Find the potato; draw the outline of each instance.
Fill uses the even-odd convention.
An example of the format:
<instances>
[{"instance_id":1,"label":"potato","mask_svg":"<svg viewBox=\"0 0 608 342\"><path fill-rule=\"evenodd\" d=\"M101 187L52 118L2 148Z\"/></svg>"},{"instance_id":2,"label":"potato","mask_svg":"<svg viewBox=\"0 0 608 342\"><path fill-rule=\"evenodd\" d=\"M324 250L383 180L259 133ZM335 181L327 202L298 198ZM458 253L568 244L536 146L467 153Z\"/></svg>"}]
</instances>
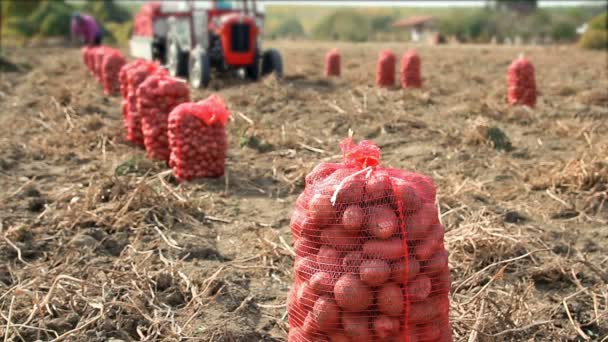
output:
<instances>
[{"instance_id":1,"label":"potato","mask_svg":"<svg viewBox=\"0 0 608 342\"><path fill-rule=\"evenodd\" d=\"M409 323L423 323L430 322L434 320L441 315L447 315L449 308L449 300L447 297L443 298L431 297L426 300L418 302L412 302L410 305L409 316L408 314Z\"/></svg>"},{"instance_id":2,"label":"potato","mask_svg":"<svg viewBox=\"0 0 608 342\"><path fill-rule=\"evenodd\" d=\"M359 269L360 279L367 284L371 286L379 286L386 282L390 277L391 272L389 264L386 261L374 259L372 260L367 260L362 262Z\"/></svg>"},{"instance_id":3,"label":"potato","mask_svg":"<svg viewBox=\"0 0 608 342\"><path fill-rule=\"evenodd\" d=\"M423 240L428 236L429 232L429 228L434 224L438 223L438 215L436 207L433 203L426 203L422 205L419 211L412 215L407 217L405 226L407 231L407 236L408 240Z\"/></svg>"},{"instance_id":4,"label":"potato","mask_svg":"<svg viewBox=\"0 0 608 342\"><path fill-rule=\"evenodd\" d=\"M428 232L428 236L422 240L418 241L414 249L414 253L417 259L421 261L429 260L431 256L435 253L442 243L444 234L444 228L440 223L431 225Z\"/></svg>"},{"instance_id":5,"label":"potato","mask_svg":"<svg viewBox=\"0 0 608 342\"><path fill-rule=\"evenodd\" d=\"M396 283L391 282L383 285L379 290L377 294L377 303L379 311L387 315L392 316L401 316L404 312L404 297L402 288Z\"/></svg>"},{"instance_id":6,"label":"potato","mask_svg":"<svg viewBox=\"0 0 608 342\"><path fill-rule=\"evenodd\" d=\"M422 204L422 201L415 189L410 183L402 179L396 178L392 178L393 184L393 189L397 203L398 207L400 207L402 211L405 216L411 215L419 210Z\"/></svg>"},{"instance_id":7,"label":"potato","mask_svg":"<svg viewBox=\"0 0 608 342\"><path fill-rule=\"evenodd\" d=\"M316 258L317 263L320 270L334 272L338 272L342 271L342 262L341 253L331 246L324 245L319 248Z\"/></svg>"},{"instance_id":8,"label":"potato","mask_svg":"<svg viewBox=\"0 0 608 342\"><path fill-rule=\"evenodd\" d=\"M343 268L345 272L353 273L354 274L358 274L360 265L365 259L363 253L360 251L354 251L346 254L343 259Z\"/></svg>"},{"instance_id":9,"label":"potato","mask_svg":"<svg viewBox=\"0 0 608 342\"><path fill-rule=\"evenodd\" d=\"M363 254L371 258L377 258L381 259L388 260L398 259L404 256L406 250L402 239L396 238L386 240L370 240L364 243L363 248Z\"/></svg>"},{"instance_id":10,"label":"potato","mask_svg":"<svg viewBox=\"0 0 608 342\"><path fill-rule=\"evenodd\" d=\"M314 256L310 256L302 257L296 256L295 260L294 265L295 272L297 277L303 280L308 281L313 274L319 269L319 267Z\"/></svg>"},{"instance_id":11,"label":"potato","mask_svg":"<svg viewBox=\"0 0 608 342\"><path fill-rule=\"evenodd\" d=\"M306 186L323 180L333 173L340 167L343 165L336 163L321 162L321 163L314 167L308 175L306 175L305 180Z\"/></svg>"},{"instance_id":12,"label":"potato","mask_svg":"<svg viewBox=\"0 0 608 342\"><path fill-rule=\"evenodd\" d=\"M381 171L374 171L366 181L365 186L365 200L368 202L388 200L390 196L389 192L391 188L391 184L390 179L386 173Z\"/></svg>"},{"instance_id":13,"label":"potato","mask_svg":"<svg viewBox=\"0 0 608 342\"><path fill-rule=\"evenodd\" d=\"M327 225L332 223L336 216L336 210L332 205L330 199L330 195L321 194L317 193L318 194L313 195L308 204L308 218L315 224L322 226Z\"/></svg>"},{"instance_id":14,"label":"potato","mask_svg":"<svg viewBox=\"0 0 608 342\"><path fill-rule=\"evenodd\" d=\"M303 236L299 238L294 242L294 249L297 255L303 257L312 255L316 255L319 248L319 243L310 239L309 237Z\"/></svg>"},{"instance_id":15,"label":"potato","mask_svg":"<svg viewBox=\"0 0 608 342\"><path fill-rule=\"evenodd\" d=\"M435 187L431 178L427 176L411 172L409 172L404 176L404 180L408 181L415 189L416 192L421 199L423 203L435 203L436 191Z\"/></svg>"},{"instance_id":16,"label":"potato","mask_svg":"<svg viewBox=\"0 0 608 342\"><path fill-rule=\"evenodd\" d=\"M357 234L345 231L339 226L332 226L326 228L321 231L320 241L325 244L335 247L338 250L343 251L354 250L360 245L361 237Z\"/></svg>"},{"instance_id":17,"label":"potato","mask_svg":"<svg viewBox=\"0 0 608 342\"><path fill-rule=\"evenodd\" d=\"M302 326L302 330L304 334L305 334L307 339L315 335L319 332L319 328L312 312L309 312L306 317Z\"/></svg>"},{"instance_id":18,"label":"potato","mask_svg":"<svg viewBox=\"0 0 608 342\"><path fill-rule=\"evenodd\" d=\"M336 195L336 200L335 204L339 205L343 205L356 204L361 203L364 199L364 191L365 183L363 177L363 173L353 177L347 174L348 179L344 178L338 178L343 174L338 171L331 176L328 180L334 176L338 176L333 180L337 182L335 183L337 192ZM342 169L346 172L351 171Z\"/></svg>"},{"instance_id":19,"label":"potato","mask_svg":"<svg viewBox=\"0 0 608 342\"><path fill-rule=\"evenodd\" d=\"M398 220L393 210L387 207L381 206L371 207L369 214L369 220L367 224L367 229L370 234L374 237L381 239L387 239L397 231L398 225Z\"/></svg>"},{"instance_id":20,"label":"potato","mask_svg":"<svg viewBox=\"0 0 608 342\"><path fill-rule=\"evenodd\" d=\"M312 312L314 319L319 330L326 332L334 330L338 327L340 319L340 311L335 301L328 296L322 296L317 299L314 305Z\"/></svg>"},{"instance_id":21,"label":"potato","mask_svg":"<svg viewBox=\"0 0 608 342\"><path fill-rule=\"evenodd\" d=\"M394 335L398 333L400 329L400 323L399 319L391 317L384 315L380 315L373 320L373 329L375 337L380 339L385 340Z\"/></svg>"},{"instance_id":22,"label":"potato","mask_svg":"<svg viewBox=\"0 0 608 342\"><path fill-rule=\"evenodd\" d=\"M371 342L372 338L369 327L369 322L368 313L359 313L343 312L341 320L344 331L346 335L350 337L353 342Z\"/></svg>"},{"instance_id":23,"label":"potato","mask_svg":"<svg viewBox=\"0 0 608 342\"><path fill-rule=\"evenodd\" d=\"M429 274L433 273L440 272L448 268L448 252L444 249L442 249L433 254L428 261L422 263L422 271Z\"/></svg>"},{"instance_id":24,"label":"potato","mask_svg":"<svg viewBox=\"0 0 608 342\"><path fill-rule=\"evenodd\" d=\"M391 279L399 284L405 284L405 265L406 265L405 261L397 261L392 264L391 269ZM410 257L407 264L409 267L407 275L408 280L414 279L420 270L420 263L414 257Z\"/></svg>"},{"instance_id":25,"label":"potato","mask_svg":"<svg viewBox=\"0 0 608 342\"><path fill-rule=\"evenodd\" d=\"M333 289L335 285L336 280L330 273L324 272L316 272L310 279L309 283L311 287L316 294L321 295L329 294L329 295L333 294Z\"/></svg>"},{"instance_id":26,"label":"potato","mask_svg":"<svg viewBox=\"0 0 608 342\"><path fill-rule=\"evenodd\" d=\"M365 217L365 212L357 205L351 205L346 208L342 216L341 223L343 229L352 233L358 233L361 229L364 223Z\"/></svg>"},{"instance_id":27,"label":"potato","mask_svg":"<svg viewBox=\"0 0 608 342\"><path fill-rule=\"evenodd\" d=\"M298 305L303 311L307 312L312 310L314 305L316 301L319 296L313 290L310 286L308 282L305 282L300 285L296 294L296 298Z\"/></svg>"},{"instance_id":28,"label":"potato","mask_svg":"<svg viewBox=\"0 0 608 342\"><path fill-rule=\"evenodd\" d=\"M334 294L337 304L344 310L354 312L359 312L368 309L373 302L373 296L371 288L361 281L356 275L350 274L345 274L337 281L334 287Z\"/></svg>"},{"instance_id":29,"label":"potato","mask_svg":"<svg viewBox=\"0 0 608 342\"><path fill-rule=\"evenodd\" d=\"M427 298L431 291L431 281L429 277L425 275L420 274L413 280L408 283L407 289L407 293L410 299L415 301L419 301Z\"/></svg>"}]
</instances>

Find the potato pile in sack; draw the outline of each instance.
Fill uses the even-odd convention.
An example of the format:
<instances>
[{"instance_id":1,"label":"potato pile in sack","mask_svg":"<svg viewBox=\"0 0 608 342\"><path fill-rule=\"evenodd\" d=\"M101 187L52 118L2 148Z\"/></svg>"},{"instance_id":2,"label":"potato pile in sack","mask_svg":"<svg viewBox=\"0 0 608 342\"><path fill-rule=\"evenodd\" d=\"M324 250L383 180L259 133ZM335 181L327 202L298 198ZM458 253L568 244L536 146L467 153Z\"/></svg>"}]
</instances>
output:
<instances>
[{"instance_id":1,"label":"potato pile in sack","mask_svg":"<svg viewBox=\"0 0 608 342\"><path fill-rule=\"evenodd\" d=\"M380 166L380 149L370 141L362 141L357 145L349 138L341 142L344 160L340 163L321 162L306 177L304 192L297 199L290 223L296 255L294 265L294 284L288 298L289 329L288 342L321 341L402 341L407 342L430 341L453 341L448 314L451 283L447 252L444 247L444 228L440 222L435 202L436 188L429 177L409 171Z\"/></svg>"},{"instance_id":2,"label":"potato pile in sack","mask_svg":"<svg viewBox=\"0 0 608 342\"><path fill-rule=\"evenodd\" d=\"M99 48L94 46L95 47L90 47L86 50L85 57L85 63L87 66L92 75L95 75L95 69L94 65L95 61L95 51Z\"/></svg>"},{"instance_id":3,"label":"potato pile in sack","mask_svg":"<svg viewBox=\"0 0 608 342\"><path fill-rule=\"evenodd\" d=\"M167 70L162 67L158 62L150 61L145 61L136 64L127 70L127 93L126 116L123 117L127 133L126 139L130 142L141 147L145 147L143 133L141 125L141 116L138 109L137 96L137 89L146 78L154 74L164 75L168 74Z\"/></svg>"},{"instance_id":4,"label":"potato pile in sack","mask_svg":"<svg viewBox=\"0 0 608 342\"><path fill-rule=\"evenodd\" d=\"M93 57L93 72L95 77L99 83L102 83L102 68L103 60L107 51L108 47L104 46L99 46L94 50Z\"/></svg>"},{"instance_id":5,"label":"potato pile in sack","mask_svg":"<svg viewBox=\"0 0 608 342\"><path fill-rule=\"evenodd\" d=\"M190 94L188 86L183 80L171 77L165 74L153 74L145 79L137 89L137 108L140 116L145 148L149 158L154 159L168 161L170 153L167 130L169 114L177 105L190 101Z\"/></svg>"},{"instance_id":6,"label":"potato pile in sack","mask_svg":"<svg viewBox=\"0 0 608 342\"><path fill-rule=\"evenodd\" d=\"M422 86L421 67L421 61L419 56L415 50L410 50L402 57L400 74L401 78L400 80L402 88L419 88Z\"/></svg>"},{"instance_id":7,"label":"potato pile in sack","mask_svg":"<svg viewBox=\"0 0 608 342\"><path fill-rule=\"evenodd\" d=\"M396 58L393 52L389 50L382 50L379 54L377 62L376 82L379 87L393 87L395 84L396 62Z\"/></svg>"},{"instance_id":8,"label":"potato pile in sack","mask_svg":"<svg viewBox=\"0 0 608 342\"><path fill-rule=\"evenodd\" d=\"M229 113L222 98L214 94L204 100L194 103L184 103L173 109L169 116L169 141L171 153L169 163L177 180L181 182L204 177L221 177L224 173L227 150L227 136L225 126L229 118Z\"/></svg>"},{"instance_id":9,"label":"potato pile in sack","mask_svg":"<svg viewBox=\"0 0 608 342\"><path fill-rule=\"evenodd\" d=\"M128 104L128 74L129 70L134 68L146 62L145 60L141 59L137 59L133 61L128 63L127 63L121 67L119 74L120 90L122 98L121 103L123 120L123 124L127 132L127 126Z\"/></svg>"},{"instance_id":10,"label":"potato pile in sack","mask_svg":"<svg viewBox=\"0 0 608 342\"><path fill-rule=\"evenodd\" d=\"M509 105L525 105L531 107L536 106L537 92L535 78L535 70L533 65L527 58L522 55L520 55L518 59L514 60L509 67L507 74L508 92L507 96Z\"/></svg>"},{"instance_id":11,"label":"potato pile in sack","mask_svg":"<svg viewBox=\"0 0 608 342\"><path fill-rule=\"evenodd\" d=\"M104 93L106 96L113 95L118 95L120 92L120 85L119 74L122 67L126 64L126 60L120 51L113 49L107 49L105 55L102 62L101 73L102 82Z\"/></svg>"},{"instance_id":12,"label":"potato pile in sack","mask_svg":"<svg viewBox=\"0 0 608 342\"><path fill-rule=\"evenodd\" d=\"M339 51L337 48L333 48L333 49L329 51L325 57L325 77L339 77L341 73L341 56Z\"/></svg>"}]
</instances>

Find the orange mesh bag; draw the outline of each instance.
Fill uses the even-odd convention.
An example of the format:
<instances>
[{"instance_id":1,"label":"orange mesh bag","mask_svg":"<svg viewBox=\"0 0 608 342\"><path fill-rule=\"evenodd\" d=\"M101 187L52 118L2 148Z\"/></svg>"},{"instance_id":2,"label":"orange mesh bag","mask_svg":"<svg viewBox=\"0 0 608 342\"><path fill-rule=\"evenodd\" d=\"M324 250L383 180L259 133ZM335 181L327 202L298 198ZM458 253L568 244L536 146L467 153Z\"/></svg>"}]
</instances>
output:
<instances>
[{"instance_id":1,"label":"orange mesh bag","mask_svg":"<svg viewBox=\"0 0 608 342\"><path fill-rule=\"evenodd\" d=\"M344 158L342 163L320 163L307 175L305 189L296 202L290 225L294 239L295 260L294 265L294 284L289 294L287 304L290 327L288 342L333 341L397 341L401 342L436 341L453 341L448 314L450 279L447 256L443 241L444 228L439 221L435 200L435 186L429 177L412 172L379 166L380 149L370 141L362 141L357 145L349 138L341 143Z\"/></svg>"},{"instance_id":2,"label":"orange mesh bag","mask_svg":"<svg viewBox=\"0 0 608 342\"><path fill-rule=\"evenodd\" d=\"M137 89L137 106L140 117L146 151L149 158L168 161L170 153L169 148L167 129L169 113L179 104L190 101L190 93L187 84L182 80L163 74L154 74L146 78Z\"/></svg>"},{"instance_id":3,"label":"orange mesh bag","mask_svg":"<svg viewBox=\"0 0 608 342\"><path fill-rule=\"evenodd\" d=\"M125 121L125 126L127 130L127 140L138 146L145 147L143 133L141 125L141 116L138 109L137 98L137 89L146 78L154 74L159 74L164 75L168 74L166 70L159 65L158 62L148 61L137 63L127 70L127 103L125 104L126 114L123 118Z\"/></svg>"},{"instance_id":4,"label":"orange mesh bag","mask_svg":"<svg viewBox=\"0 0 608 342\"><path fill-rule=\"evenodd\" d=\"M422 86L421 69L421 61L419 56L415 50L410 50L402 57L400 74L401 78L401 84L402 88L414 87L418 88Z\"/></svg>"},{"instance_id":5,"label":"orange mesh bag","mask_svg":"<svg viewBox=\"0 0 608 342\"><path fill-rule=\"evenodd\" d=\"M95 77L99 83L102 83L102 68L103 60L107 51L109 48L105 46L99 46L94 50L93 55L93 73Z\"/></svg>"},{"instance_id":6,"label":"orange mesh bag","mask_svg":"<svg viewBox=\"0 0 608 342\"><path fill-rule=\"evenodd\" d=\"M537 93L535 78L535 72L534 67L530 61L522 55L518 59L514 60L509 67L507 74L508 92L507 96L509 104L514 105L526 105L533 108L536 105Z\"/></svg>"},{"instance_id":7,"label":"orange mesh bag","mask_svg":"<svg viewBox=\"0 0 608 342\"><path fill-rule=\"evenodd\" d=\"M341 73L341 56L339 50L335 48L330 50L325 57L325 76L328 77L334 76L339 77Z\"/></svg>"},{"instance_id":8,"label":"orange mesh bag","mask_svg":"<svg viewBox=\"0 0 608 342\"><path fill-rule=\"evenodd\" d=\"M229 118L229 113L222 99L217 95L212 95L208 98L195 103L185 103L177 106L169 115L169 141L171 153L169 164L172 169L177 180L181 182L203 177L219 177L224 174L225 162L227 151L227 138L225 126Z\"/></svg>"},{"instance_id":9,"label":"orange mesh bag","mask_svg":"<svg viewBox=\"0 0 608 342\"><path fill-rule=\"evenodd\" d=\"M118 95L120 92L120 85L119 74L122 67L126 64L126 60L120 51L113 49L108 49L104 57L102 62L101 75L102 83L105 95Z\"/></svg>"},{"instance_id":10,"label":"orange mesh bag","mask_svg":"<svg viewBox=\"0 0 608 342\"><path fill-rule=\"evenodd\" d=\"M378 86L383 87L391 87L395 85L396 62L396 58L393 52L389 50L382 50L379 54L377 63L376 82Z\"/></svg>"}]
</instances>

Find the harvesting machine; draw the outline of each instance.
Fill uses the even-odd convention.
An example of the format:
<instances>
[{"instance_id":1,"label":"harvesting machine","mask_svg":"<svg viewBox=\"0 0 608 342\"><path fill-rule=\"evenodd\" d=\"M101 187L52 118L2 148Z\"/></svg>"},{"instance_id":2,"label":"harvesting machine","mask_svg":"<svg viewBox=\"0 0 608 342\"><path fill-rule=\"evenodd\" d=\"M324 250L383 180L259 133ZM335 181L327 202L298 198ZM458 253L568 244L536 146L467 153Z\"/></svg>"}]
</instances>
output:
<instances>
[{"instance_id":1,"label":"harvesting machine","mask_svg":"<svg viewBox=\"0 0 608 342\"><path fill-rule=\"evenodd\" d=\"M262 50L262 43L261 39L264 20L263 6L259 1L253 0L228 1L224 0L199 1L188 1L147 2L135 16L133 33L129 43L131 54L135 57L158 60L168 68L170 75L186 77L194 88L206 87L210 82L212 71L223 73L234 71L243 71L246 77L255 81L261 76L274 72L278 77L282 77L283 69L281 54L275 49Z\"/></svg>"}]
</instances>

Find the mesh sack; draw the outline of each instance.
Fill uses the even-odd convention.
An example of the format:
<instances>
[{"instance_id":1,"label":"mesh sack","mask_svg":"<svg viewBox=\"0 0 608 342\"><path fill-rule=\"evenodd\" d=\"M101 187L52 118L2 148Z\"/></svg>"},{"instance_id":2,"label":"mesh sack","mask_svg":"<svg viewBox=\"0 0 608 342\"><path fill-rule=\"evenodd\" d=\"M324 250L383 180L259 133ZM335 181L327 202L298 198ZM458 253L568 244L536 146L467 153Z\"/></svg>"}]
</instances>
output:
<instances>
[{"instance_id":1,"label":"mesh sack","mask_svg":"<svg viewBox=\"0 0 608 342\"><path fill-rule=\"evenodd\" d=\"M418 88L422 86L421 69L421 61L419 56L415 50L411 50L402 56L400 73L401 79L401 84L402 88L406 88L411 87Z\"/></svg>"},{"instance_id":2,"label":"mesh sack","mask_svg":"<svg viewBox=\"0 0 608 342\"><path fill-rule=\"evenodd\" d=\"M396 62L396 58L393 52L389 50L382 50L379 54L377 63L376 82L378 86L383 87L391 87L395 85Z\"/></svg>"},{"instance_id":3,"label":"mesh sack","mask_svg":"<svg viewBox=\"0 0 608 342\"><path fill-rule=\"evenodd\" d=\"M168 161L170 153L169 148L167 129L169 113L178 105L190 101L190 95L188 86L184 81L162 74L153 74L145 79L137 89L137 108L140 116L145 148L149 158Z\"/></svg>"},{"instance_id":4,"label":"mesh sack","mask_svg":"<svg viewBox=\"0 0 608 342\"><path fill-rule=\"evenodd\" d=\"M120 92L120 85L119 74L122 67L126 64L126 60L120 51L113 49L108 49L103 59L102 63L101 74L103 89L105 95L118 95Z\"/></svg>"},{"instance_id":5,"label":"mesh sack","mask_svg":"<svg viewBox=\"0 0 608 342\"><path fill-rule=\"evenodd\" d=\"M157 62L148 61L144 61L127 70L127 94L126 115L123 117L127 133L126 139L132 143L139 146L144 147L144 138L141 123L141 116L138 110L137 97L137 89L146 78L154 74L164 75L168 74L166 70L160 66Z\"/></svg>"},{"instance_id":6,"label":"mesh sack","mask_svg":"<svg viewBox=\"0 0 608 342\"><path fill-rule=\"evenodd\" d=\"M102 68L103 60L107 51L110 48L103 46L99 46L94 50L93 57L93 73L95 77L99 83L102 83Z\"/></svg>"},{"instance_id":7,"label":"mesh sack","mask_svg":"<svg viewBox=\"0 0 608 342\"><path fill-rule=\"evenodd\" d=\"M90 47L87 51L85 57L85 62L88 68L92 75L95 75L94 65L95 61L95 51L96 51L98 47Z\"/></svg>"},{"instance_id":8,"label":"mesh sack","mask_svg":"<svg viewBox=\"0 0 608 342\"><path fill-rule=\"evenodd\" d=\"M229 113L222 99L216 95L212 95L208 98L196 103L186 103L178 106L169 114L169 125L168 129L170 149L170 156L169 165L173 170L174 174L178 181L187 181L195 178L208 177L219 177L224 174L225 160L227 152L227 137L225 127L229 117Z\"/></svg>"},{"instance_id":9,"label":"mesh sack","mask_svg":"<svg viewBox=\"0 0 608 342\"><path fill-rule=\"evenodd\" d=\"M404 341L453 341L448 314L449 304L450 275L446 251L443 244L444 228L439 221L435 201L435 186L429 177L412 172L379 166L380 154L379 148L367 140L355 145L350 137L341 143L344 158L342 163L320 163L307 175L305 189L296 201L290 225L293 234L296 256L294 264L294 284L289 294L287 303L290 329L288 341Z\"/></svg>"},{"instance_id":10,"label":"mesh sack","mask_svg":"<svg viewBox=\"0 0 608 342\"><path fill-rule=\"evenodd\" d=\"M509 105L526 105L530 107L535 107L537 96L534 67L530 61L522 55L517 59L512 62L508 69L507 75L508 91L507 96Z\"/></svg>"},{"instance_id":11,"label":"mesh sack","mask_svg":"<svg viewBox=\"0 0 608 342\"><path fill-rule=\"evenodd\" d=\"M338 49L334 48L335 49L330 50L325 57L325 76L328 77L334 76L339 77L341 73L341 57Z\"/></svg>"}]
</instances>

